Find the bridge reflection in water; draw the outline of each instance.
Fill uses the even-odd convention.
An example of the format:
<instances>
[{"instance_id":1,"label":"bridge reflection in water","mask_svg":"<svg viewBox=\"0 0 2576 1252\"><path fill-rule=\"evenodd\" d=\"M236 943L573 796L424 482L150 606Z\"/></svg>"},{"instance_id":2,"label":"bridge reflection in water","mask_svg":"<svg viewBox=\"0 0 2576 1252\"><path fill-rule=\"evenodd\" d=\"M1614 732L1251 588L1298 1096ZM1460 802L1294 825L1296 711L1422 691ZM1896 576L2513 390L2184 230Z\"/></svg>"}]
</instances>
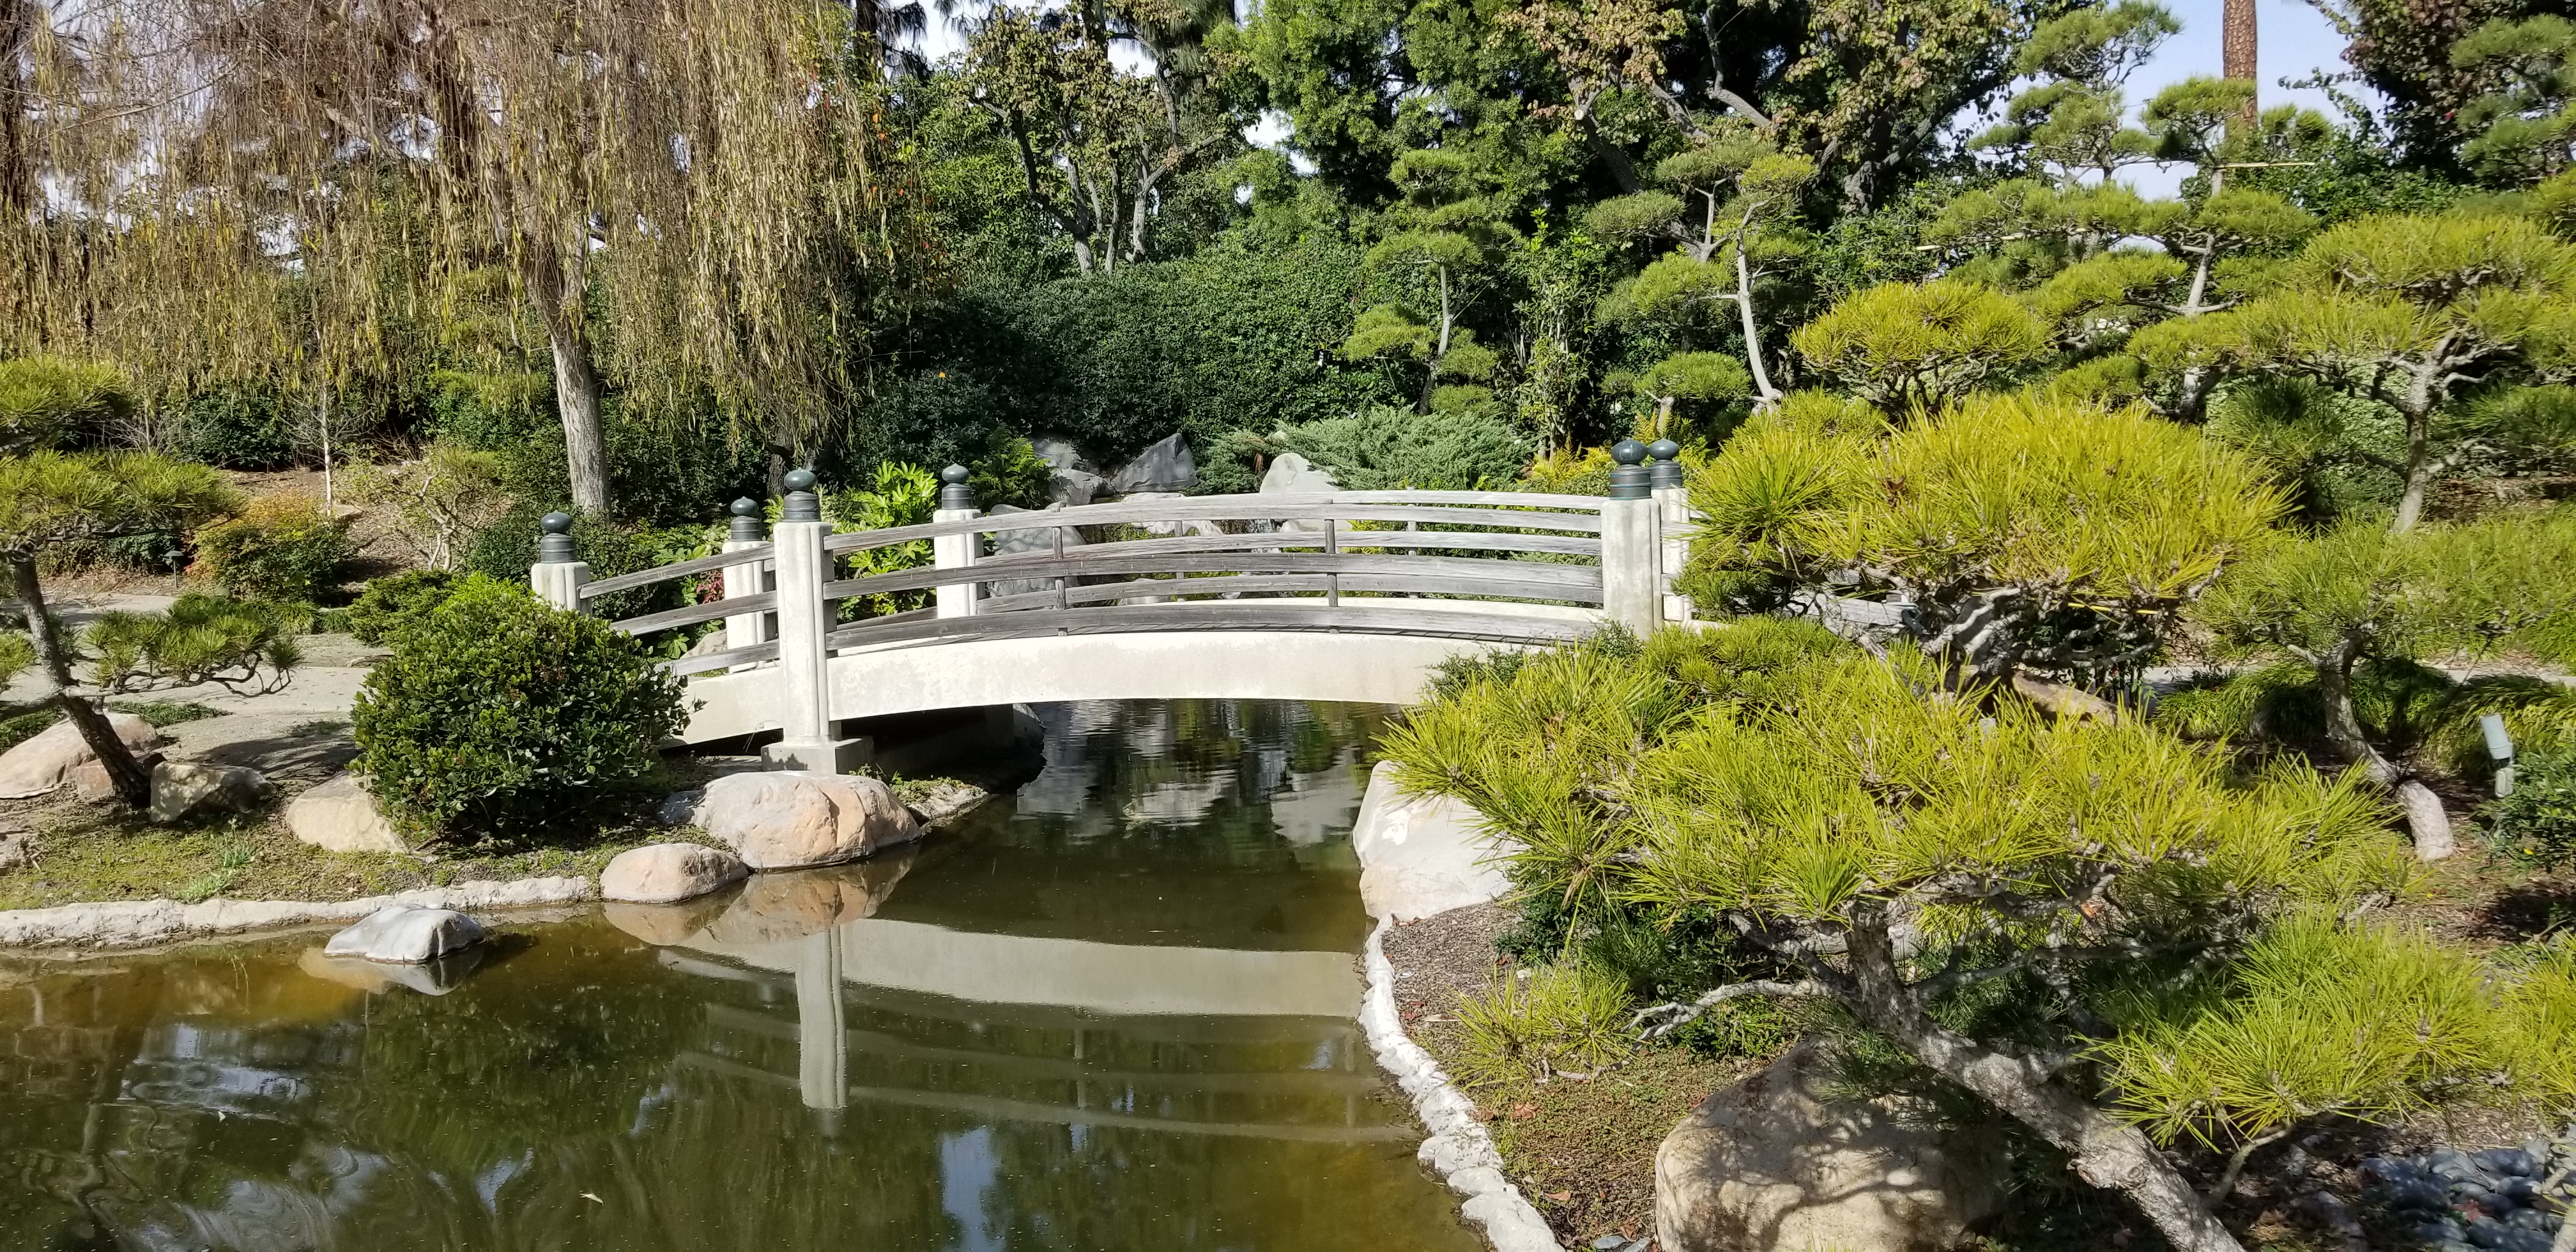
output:
<instances>
[{"instance_id":1,"label":"bridge reflection in water","mask_svg":"<svg viewBox=\"0 0 2576 1252\"><path fill-rule=\"evenodd\" d=\"M537 928L437 997L308 956L313 938L0 974L0 1248L318 1249L541 1248L734 1249L1471 1249L1446 1195L1412 1164L1409 1119L1382 1090L1350 1016L1357 992L1350 958L1362 928L1345 844L1284 838L1277 800L1330 813L1371 727L1364 713L1280 706L1150 705L1048 711L1061 812L998 806L913 856L757 881L732 897L678 910L626 910Z\"/></svg>"}]
</instances>

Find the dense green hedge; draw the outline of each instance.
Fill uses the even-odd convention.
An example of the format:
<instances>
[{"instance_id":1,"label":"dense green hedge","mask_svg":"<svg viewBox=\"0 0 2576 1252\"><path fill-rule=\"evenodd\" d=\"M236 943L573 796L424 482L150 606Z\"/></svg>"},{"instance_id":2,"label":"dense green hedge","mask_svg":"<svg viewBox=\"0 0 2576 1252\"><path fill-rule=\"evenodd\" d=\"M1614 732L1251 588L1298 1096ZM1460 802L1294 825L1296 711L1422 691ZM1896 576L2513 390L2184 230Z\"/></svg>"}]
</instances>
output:
<instances>
[{"instance_id":1,"label":"dense green hedge","mask_svg":"<svg viewBox=\"0 0 2576 1252\"><path fill-rule=\"evenodd\" d=\"M686 724L681 682L662 671L638 646L597 618L555 610L516 586L480 577L471 579L425 619L395 636L393 655L375 665L356 702L353 718L362 771L399 821L427 834L521 838L560 823L606 789L652 770L660 744Z\"/></svg>"}]
</instances>

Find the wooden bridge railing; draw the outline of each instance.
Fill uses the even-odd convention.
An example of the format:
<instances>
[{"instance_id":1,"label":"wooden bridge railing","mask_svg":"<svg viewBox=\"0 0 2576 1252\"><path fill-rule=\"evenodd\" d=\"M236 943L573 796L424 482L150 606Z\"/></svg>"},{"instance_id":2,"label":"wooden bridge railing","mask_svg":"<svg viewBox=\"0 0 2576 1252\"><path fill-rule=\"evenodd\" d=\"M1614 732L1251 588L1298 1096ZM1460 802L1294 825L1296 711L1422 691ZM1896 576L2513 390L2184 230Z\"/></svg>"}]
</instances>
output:
<instances>
[{"instance_id":1,"label":"wooden bridge railing","mask_svg":"<svg viewBox=\"0 0 2576 1252\"><path fill-rule=\"evenodd\" d=\"M722 648L669 663L681 675L774 665L790 744L829 742L826 663L837 652L1049 635L1226 630L1316 630L1451 637L1503 643L1546 643L1579 636L1604 619L1645 634L1659 621L1690 615L1671 587L1682 561L1687 512L1673 443L1618 445L1610 496L1419 490L1206 496L984 513L970 495L963 466L948 467L931 523L840 533L822 515L811 471L790 473L780 521L764 536L759 504L738 500L722 553L595 581L572 547L569 516L547 516L530 580L538 593L560 607L583 612L604 595L720 572L721 598L612 623L633 636L723 621ZM836 578L842 559L921 540L933 545L931 565ZM842 621L840 607L857 599L924 592L933 602L919 609Z\"/></svg>"}]
</instances>

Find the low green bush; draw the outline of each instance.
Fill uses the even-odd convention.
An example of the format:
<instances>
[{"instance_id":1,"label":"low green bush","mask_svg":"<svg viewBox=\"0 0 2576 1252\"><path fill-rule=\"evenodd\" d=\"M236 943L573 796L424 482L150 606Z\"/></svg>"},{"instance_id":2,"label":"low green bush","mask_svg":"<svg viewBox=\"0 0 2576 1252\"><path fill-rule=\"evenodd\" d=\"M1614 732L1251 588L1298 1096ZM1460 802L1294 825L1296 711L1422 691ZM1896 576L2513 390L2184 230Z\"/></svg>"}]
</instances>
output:
<instances>
[{"instance_id":1,"label":"low green bush","mask_svg":"<svg viewBox=\"0 0 2576 1252\"><path fill-rule=\"evenodd\" d=\"M341 624L361 642L380 645L389 643L401 632L448 602L468 581L468 574L442 569L414 569L370 581L355 601L338 617Z\"/></svg>"},{"instance_id":2,"label":"low green bush","mask_svg":"<svg viewBox=\"0 0 2576 1252\"><path fill-rule=\"evenodd\" d=\"M377 663L359 695L352 714L361 770L397 821L417 832L454 838L489 836L511 841L560 827L573 812L655 768L659 745L686 724L681 683L657 667L640 646L595 617L557 611L516 585L476 576L424 619L395 637L393 655Z\"/></svg>"},{"instance_id":3,"label":"low green bush","mask_svg":"<svg viewBox=\"0 0 2576 1252\"><path fill-rule=\"evenodd\" d=\"M240 384L214 386L187 396L179 402L178 450L190 459L239 471L282 469L294 464L298 443L294 402L277 388Z\"/></svg>"},{"instance_id":4,"label":"low green bush","mask_svg":"<svg viewBox=\"0 0 2576 1252\"><path fill-rule=\"evenodd\" d=\"M300 498L275 498L256 501L243 515L200 528L194 537L199 567L230 595L241 598L313 604L336 587L340 568L354 554L346 521L327 517L314 501Z\"/></svg>"},{"instance_id":5,"label":"low green bush","mask_svg":"<svg viewBox=\"0 0 2576 1252\"><path fill-rule=\"evenodd\" d=\"M2494 800L2489 810L2489 831L2494 842L2544 866L2554 868L2576 864L2576 753L2545 752L2523 757L2515 763L2512 793Z\"/></svg>"}]
</instances>

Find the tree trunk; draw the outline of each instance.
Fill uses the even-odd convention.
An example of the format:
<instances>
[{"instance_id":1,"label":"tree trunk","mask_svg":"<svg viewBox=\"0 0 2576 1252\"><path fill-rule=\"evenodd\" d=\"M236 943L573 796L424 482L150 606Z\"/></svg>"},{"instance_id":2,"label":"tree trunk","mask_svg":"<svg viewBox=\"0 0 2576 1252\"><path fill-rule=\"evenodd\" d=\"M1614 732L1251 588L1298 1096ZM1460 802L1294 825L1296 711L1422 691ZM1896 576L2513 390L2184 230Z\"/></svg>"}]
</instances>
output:
<instances>
[{"instance_id":1,"label":"tree trunk","mask_svg":"<svg viewBox=\"0 0 2576 1252\"><path fill-rule=\"evenodd\" d=\"M97 706L75 690L70 649L47 613L33 556L11 560L15 592L27 616L30 635L39 659L39 669L50 687L42 702L53 704L72 721L88 748L101 762L119 799L140 809L150 801L150 777Z\"/></svg>"},{"instance_id":2,"label":"tree trunk","mask_svg":"<svg viewBox=\"0 0 2576 1252\"><path fill-rule=\"evenodd\" d=\"M604 513L609 505L608 479L600 407L600 386L586 342L576 334L557 333L550 328L549 337L553 357L556 397L566 439L568 478L574 505L583 512Z\"/></svg>"},{"instance_id":3,"label":"tree trunk","mask_svg":"<svg viewBox=\"0 0 2576 1252\"><path fill-rule=\"evenodd\" d=\"M1739 235L1735 249L1738 283L1736 295L1745 343L1745 352L1755 384L1757 407L1766 410L1776 405L1782 394L1772 386L1759 340L1751 289L1752 278L1745 254L1747 240Z\"/></svg>"},{"instance_id":4,"label":"tree trunk","mask_svg":"<svg viewBox=\"0 0 2576 1252\"><path fill-rule=\"evenodd\" d=\"M568 480L575 507L584 512L605 513L609 500L603 430L600 415L600 386L583 329L583 286L577 265L569 269L551 248L531 240L521 260L523 281L546 325L553 362L556 400L566 439Z\"/></svg>"},{"instance_id":5,"label":"tree trunk","mask_svg":"<svg viewBox=\"0 0 2576 1252\"><path fill-rule=\"evenodd\" d=\"M2073 1172L2087 1184L2119 1193L2147 1218L2176 1252L2243 1252L2240 1243L2205 1209L2197 1193L2142 1132L2069 1091L2036 1061L1987 1049L1935 1022L1902 978L1884 916L1858 915L1847 940L1855 994L1849 1006L1864 1024L1896 1043L1923 1064L2026 1126L2070 1156Z\"/></svg>"},{"instance_id":6,"label":"tree trunk","mask_svg":"<svg viewBox=\"0 0 2576 1252\"><path fill-rule=\"evenodd\" d=\"M2403 493L2391 527L2391 534L2402 534L2409 531L2420 521L2435 468L2430 452L2429 412L2420 415L2412 412L2406 414L2407 442Z\"/></svg>"},{"instance_id":7,"label":"tree trunk","mask_svg":"<svg viewBox=\"0 0 2576 1252\"><path fill-rule=\"evenodd\" d=\"M2393 792L2405 812L2411 840L2420 860L2429 862L2446 858L2456 852L2456 842L2448 817L2437 795L2371 744L2359 722L2351 696L2349 671L2355 657L2348 646L2320 658L2315 665L2320 697L2325 709L2327 740L2359 765L2375 781Z\"/></svg>"},{"instance_id":8,"label":"tree trunk","mask_svg":"<svg viewBox=\"0 0 2576 1252\"><path fill-rule=\"evenodd\" d=\"M2225 0L2223 7L2223 76L2259 86L2256 0ZM2250 129L2260 117L2256 95L2249 95L2237 121L2241 125Z\"/></svg>"}]
</instances>

